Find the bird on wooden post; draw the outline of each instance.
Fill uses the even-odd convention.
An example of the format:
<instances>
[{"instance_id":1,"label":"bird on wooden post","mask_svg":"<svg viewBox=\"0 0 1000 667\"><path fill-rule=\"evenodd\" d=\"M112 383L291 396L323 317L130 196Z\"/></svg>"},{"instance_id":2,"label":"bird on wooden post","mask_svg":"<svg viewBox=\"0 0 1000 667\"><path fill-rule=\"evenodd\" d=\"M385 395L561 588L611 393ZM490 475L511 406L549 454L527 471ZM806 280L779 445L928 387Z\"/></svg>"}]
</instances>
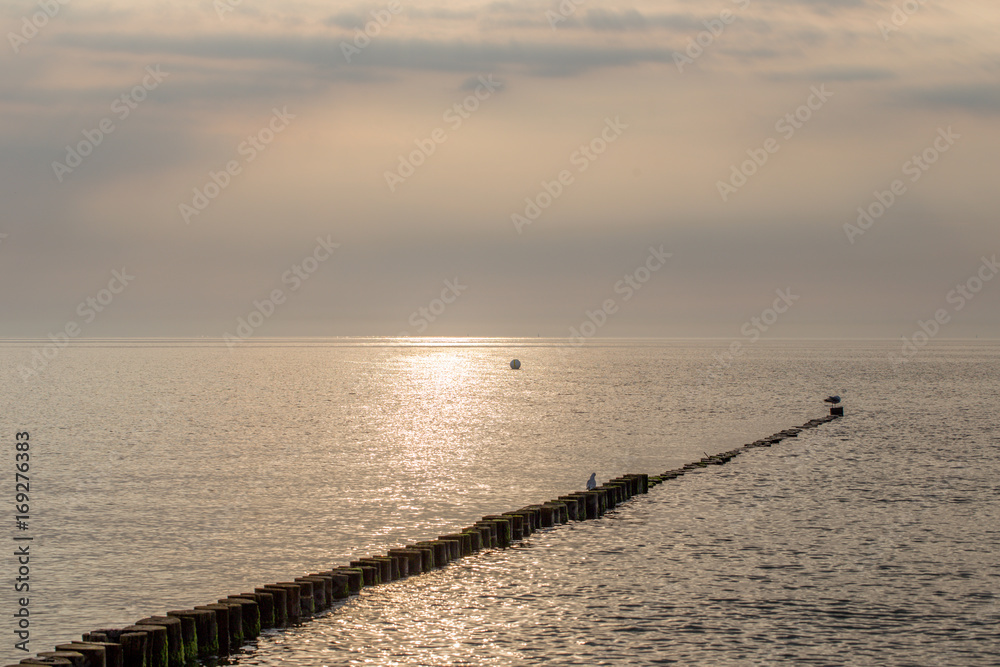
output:
<instances>
[{"instance_id":1,"label":"bird on wooden post","mask_svg":"<svg viewBox=\"0 0 1000 667\"><path fill-rule=\"evenodd\" d=\"M586 486L587 490L591 490L595 489L597 485L596 480L596 473L592 473L590 477L587 482Z\"/></svg>"}]
</instances>

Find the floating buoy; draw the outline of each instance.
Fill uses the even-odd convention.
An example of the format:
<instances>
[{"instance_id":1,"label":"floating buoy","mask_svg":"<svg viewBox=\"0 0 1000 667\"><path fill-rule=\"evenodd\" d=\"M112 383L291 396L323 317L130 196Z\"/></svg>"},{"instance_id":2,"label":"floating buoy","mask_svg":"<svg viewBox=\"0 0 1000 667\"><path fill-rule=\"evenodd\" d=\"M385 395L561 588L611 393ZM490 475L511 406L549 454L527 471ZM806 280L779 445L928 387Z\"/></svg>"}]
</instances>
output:
<instances>
[{"instance_id":1,"label":"floating buoy","mask_svg":"<svg viewBox=\"0 0 1000 667\"><path fill-rule=\"evenodd\" d=\"M520 369L521 363L518 359L513 359L510 363L510 368L516 370Z\"/></svg>"}]
</instances>

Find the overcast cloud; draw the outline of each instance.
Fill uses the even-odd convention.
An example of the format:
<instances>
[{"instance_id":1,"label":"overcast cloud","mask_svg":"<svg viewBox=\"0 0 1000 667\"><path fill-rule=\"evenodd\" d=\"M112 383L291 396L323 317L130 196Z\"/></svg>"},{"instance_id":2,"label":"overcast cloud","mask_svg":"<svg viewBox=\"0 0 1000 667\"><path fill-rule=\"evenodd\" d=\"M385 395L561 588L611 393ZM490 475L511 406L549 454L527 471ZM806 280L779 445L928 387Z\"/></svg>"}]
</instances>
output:
<instances>
[{"instance_id":1,"label":"overcast cloud","mask_svg":"<svg viewBox=\"0 0 1000 667\"><path fill-rule=\"evenodd\" d=\"M740 326L787 288L800 297L767 336L900 336L931 316L1000 249L997 218L1000 141L1000 9L986 0L912 3L883 1L753 0L622 2L519 2L359 3L228 0L169 3L71 0L47 17L38 3L17 0L0 8L4 40L0 62L0 336L42 338L77 320L84 336L222 336L276 289L288 298L256 332L262 336L416 335L564 336L610 297L621 307L599 332L601 336L739 336ZM987 280L941 335L996 337L1000 321L1000 281ZM135 278L91 321L85 323L76 309L124 269ZM408 320L456 279L467 288L422 332ZM661 246L671 258L628 296L615 288ZM315 254L319 238L338 246L296 285L286 275Z\"/></svg>"}]
</instances>

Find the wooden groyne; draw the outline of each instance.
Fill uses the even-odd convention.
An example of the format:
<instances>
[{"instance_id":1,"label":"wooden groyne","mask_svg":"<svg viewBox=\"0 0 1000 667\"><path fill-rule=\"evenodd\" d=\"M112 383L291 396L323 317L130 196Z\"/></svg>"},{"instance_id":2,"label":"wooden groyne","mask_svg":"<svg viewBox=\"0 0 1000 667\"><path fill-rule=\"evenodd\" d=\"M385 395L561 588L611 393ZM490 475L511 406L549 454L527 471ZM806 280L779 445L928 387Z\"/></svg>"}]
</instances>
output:
<instances>
[{"instance_id":1,"label":"wooden groyne","mask_svg":"<svg viewBox=\"0 0 1000 667\"><path fill-rule=\"evenodd\" d=\"M345 564L256 588L189 609L168 611L164 615L146 617L124 627L96 629L82 636L82 640L65 643L21 661L21 665L64 665L72 667L179 667L200 659L229 656L264 630L295 625L334 606L365 588L428 572L485 549L506 548L537 531L574 521L592 520L652 488L695 469L725 464L749 449L771 446L840 417L831 410L832 414L780 432L729 451L706 457L659 475L625 474L593 489L563 495L549 501L498 514L487 515L463 530L389 550L386 554L357 559Z\"/></svg>"}]
</instances>

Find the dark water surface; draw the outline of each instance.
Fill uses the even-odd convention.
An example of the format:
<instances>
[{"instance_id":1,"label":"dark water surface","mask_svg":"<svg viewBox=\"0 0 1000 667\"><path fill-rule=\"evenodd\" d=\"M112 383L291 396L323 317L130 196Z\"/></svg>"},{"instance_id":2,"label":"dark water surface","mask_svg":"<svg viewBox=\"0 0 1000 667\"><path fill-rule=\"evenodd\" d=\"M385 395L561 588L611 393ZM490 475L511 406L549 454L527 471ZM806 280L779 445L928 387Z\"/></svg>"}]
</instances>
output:
<instances>
[{"instance_id":1,"label":"dark water surface","mask_svg":"<svg viewBox=\"0 0 1000 667\"><path fill-rule=\"evenodd\" d=\"M580 488L591 471L603 479L627 472L656 473L825 414L824 395L843 391L848 417L709 469L667 483L600 519L537 533L513 549L478 554L428 574L371 589L302 626L264 635L239 657L239 664L264 665L770 664L933 665L1000 664L1000 439L997 428L1000 347L995 343L940 343L901 367L888 360L897 342L762 341L726 365L719 360L727 342L619 341L577 348L546 341L500 340L461 345L401 345L358 341L266 343L240 350L186 342L88 344L64 350L37 382L21 383L14 372L28 351L24 342L0 345L0 368L13 392L4 395L3 431L31 430L33 443L33 652L88 631L195 604L453 530L487 514L516 508ZM6 663L21 659L9 638L0 645ZM513 355L525 362L520 372L505 367ZM3 612L15 610L13 592L6 593Z\"/></svg>"}]
</instances>

